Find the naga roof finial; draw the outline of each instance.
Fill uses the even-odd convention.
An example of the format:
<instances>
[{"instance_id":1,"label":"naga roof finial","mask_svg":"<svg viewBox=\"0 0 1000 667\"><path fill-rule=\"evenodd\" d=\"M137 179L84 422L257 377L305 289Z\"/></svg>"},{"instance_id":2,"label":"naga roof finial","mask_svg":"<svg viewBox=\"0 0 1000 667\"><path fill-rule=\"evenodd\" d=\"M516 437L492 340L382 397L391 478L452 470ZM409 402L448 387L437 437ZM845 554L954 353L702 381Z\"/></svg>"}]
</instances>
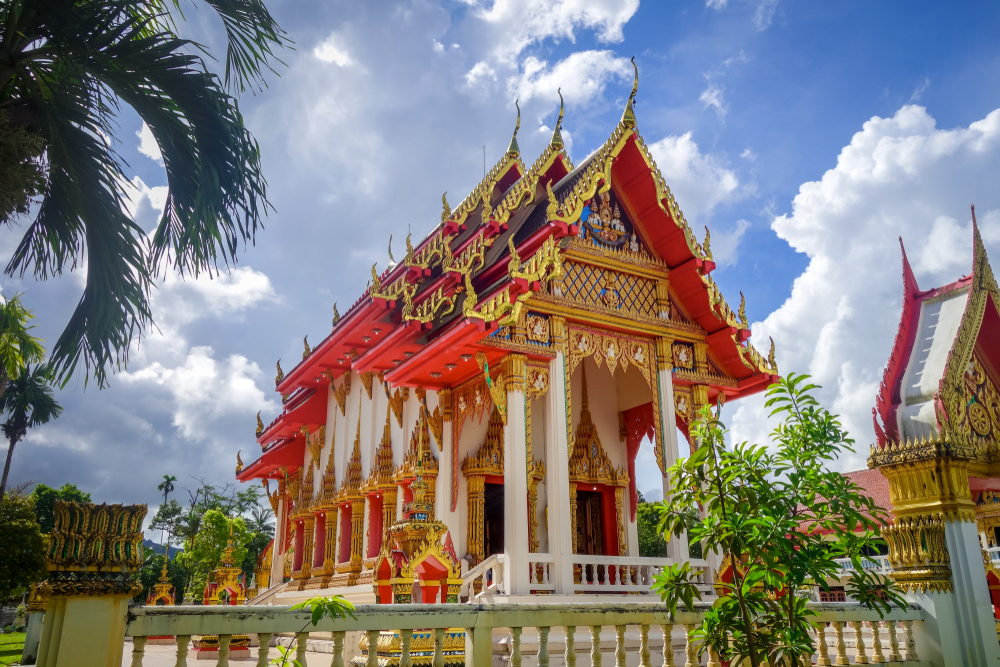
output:
<instances>
[{"instance_id":1,"label":"naga roof finial","mask_svg":"<svg viewBox=\"0 0 1000 667\"><path fill-rule=\"evenodd\" d=\"M259 410L256 416L257 423L255 435L259 437L264 430L264 425L261 419L261 413Z\"/></svg>"},{"instance_id":2,"label":"naga roof finial","mask_svg":"<svg viewBox=\"0 0 1000 667\"><path fill-rule=\"evenodd\" d=\"M276 363L277 375L276 373L275 383L276 385L280 383L284 378L284 374L280 364L280 358Z\"/></svg>"},{"instance_id":3,"label":"naga roof finial","mask_svg":"<svg viewBox=\"0 0 1000 667\"><path fill-rule=\"evenodd\" d=\"M303 354L302 356L303 360L307 359L309 355L310 355L312 351L308 343L308 338L306 335L303 340L304 348Z\"/></svg>"},{"instance_id":4,"label":"naga roof finial","mask_svg":"<svg viewBox=\"0 0 1000 667\"><path fill-rule=\"evenodd\" d=\"M391 264L394 265L396 264L391 248L392 235L390 233L390 236L388 244L388 251L389 259Z\"/></svg>"},{"instance_id":5,"label":"naga roof finial","mask_svg":"<svg viewBox=\"0 0 1000 667\"><path fill-rule=\"evenodd\" d=\"M621 121L627 128L636 128L636 120L633 108L638 87L638 70L635 61L634 55L631 60L635 72L633 86Z\"/></svg>"},{"instance_id":6,"label":"naga roof finial","mask_svg":"<svg viewBox=\"0 0 1000 667\"><path fill-rule=\"evenodd\" d=\"M564 115L564 102L563 97L561 94L561 88L557 88L557 93L560 98L560 110L550 143L553 148L560 150L564 147L564 142L561 133L561 125Z\"/></svg>"},{"instance_id":7,"label":"naga roof finial","mask_svg":"<svg viewBox=\"0 0 1000 667\"><path fill-rule=\"evenodd\" d=\"M704 253L706 259L710 261L714 261L712 252L710 244L711 238L710 231L706 224L705 229L706 233L704 241L702 245Z\"/></svg>"},{"instance_id":8,"label":"naga roof finial","mask_svg":"<svg viewBox=\"0 0 1000 667\"><path fill-rule=\"evenodd\" d=\"M519 146L517 140L517 136L520 126L521 119L518 101L516 98L515 102L515 106L517 110L517 117L515 129L508 148L507 153L516 156L520 155Z\"/></svg>"},{"instance_id":9,"label":"naga roof finial","mask_svg":"<svg viewBox=\"0 0 1000 667\"><path fill-rule=\"evenodd\" d=\"M332 325L335 326L339 321L341 317L337 307L337 301L333 305L333 310Z\"/></svg>"},{"instance_id":10,"label":"naga roof finial","mask_svg":"<svg viewBox=\"0 0 1000 667\"><path fill-rule=\"evenodd\" d=\"M443 208L441 218L442 223L448 219L451 216L452 210L447 200L447 191L445 191L442 196L442 202Z\"/></svg>"}]
</instances>

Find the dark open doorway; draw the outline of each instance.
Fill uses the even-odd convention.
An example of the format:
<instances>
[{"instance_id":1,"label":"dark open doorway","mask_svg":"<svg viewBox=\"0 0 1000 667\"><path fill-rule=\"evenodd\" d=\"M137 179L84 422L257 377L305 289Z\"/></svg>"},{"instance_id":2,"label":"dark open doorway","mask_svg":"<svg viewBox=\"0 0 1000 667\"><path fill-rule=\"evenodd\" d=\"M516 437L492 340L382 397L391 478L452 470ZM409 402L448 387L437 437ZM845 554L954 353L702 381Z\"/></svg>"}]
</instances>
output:
<instances>
[{"instance_id":1,"label":"dark open doorway","mask_svg":"<svg viewBox=\"0 0 1000 667\"><path fill-rule=\"evenodd\" d=\"M485 483L484 488L484 536L485 558L497 554L502 554L504 550L504 484Z\"/></svg>"},{"instance_id":2,"label":"dark open doorway","mask_svg":"<svg viewBox=\"0 0 1000 667\"><path fill-rule=\"evenodd\" d=\"M601 492L583 491L577 491L577 501L576 505L577 515L577 553L589 555L605 555L605 550L603 530L603 517L602 496Z\"/></svg>"}]
</instances>

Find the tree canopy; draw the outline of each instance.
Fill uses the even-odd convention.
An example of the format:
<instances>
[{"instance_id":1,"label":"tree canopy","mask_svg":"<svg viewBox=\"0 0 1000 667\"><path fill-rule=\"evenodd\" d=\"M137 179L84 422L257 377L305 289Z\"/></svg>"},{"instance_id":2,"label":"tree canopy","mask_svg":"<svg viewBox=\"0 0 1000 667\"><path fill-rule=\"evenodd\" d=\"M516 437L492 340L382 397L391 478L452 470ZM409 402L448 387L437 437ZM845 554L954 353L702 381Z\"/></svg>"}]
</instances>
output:
<instances>
[{"instance_id":1,"label":"tree canopy","mask_svg":"<svg viewBox=\"0 0 1000 667\"><path fill-rule=\"evenodd\" d=\"M74 485L66 483L59 490L40 483L34 486L30 495L32 499L35 513L42 531L46 535L54 529L55 520L54 511L54 504L56 500L69 502L88 503L92 502L90 493L82 491Z\"/></svg>"},{"instance_id":2,"label":"tree canopy","mask_svg":"<svg viewBox=\"0 0 1000 667\"><path fill-rule=\"evenodd\" d=\"M42 580L46 577L45 557L45 541L34 511L34 498L16 491L7 492L0 510L0 592L0 603L24 592L33 584Z\"/></svg>"}]
</instances>

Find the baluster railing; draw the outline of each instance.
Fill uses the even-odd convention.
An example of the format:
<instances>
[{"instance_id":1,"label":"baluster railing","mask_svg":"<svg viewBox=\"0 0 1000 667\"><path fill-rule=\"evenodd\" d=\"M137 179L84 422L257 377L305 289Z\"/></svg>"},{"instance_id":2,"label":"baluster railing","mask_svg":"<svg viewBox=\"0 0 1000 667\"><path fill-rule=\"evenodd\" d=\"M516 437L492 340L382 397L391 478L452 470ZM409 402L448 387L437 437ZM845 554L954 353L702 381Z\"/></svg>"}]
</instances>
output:
<instances>
[{"instance_id":1,"label":"baluster railing","mask_svg":"<svg viewBox=\"0 0 1000 667\"><path fill-rule=\"evenodd\" d=\"M566 632L564 655L564 660L566 667L575 667L576 663L576 657L574 645L575 626L565 626L565 634Z\"/></svg>"},{"instance_id":2,"label":"baluster railing","mask_svg":"<svg viewBox=\"0 0 1000 667\"><path fill-rule=\"evenodd\" d=\"M522 663L521 646L521 639L522 628L518 627L510 628L511 632L512 642L511 667L521 667Z\"/></svg>"},{"instance_id":3,"label":"baluster railing","mask_svg":"<svg viewBox=\"0 0 1000 667\"><path fill-rule=\"evenodd\" d=\"M228 659L230 651L231 634L219 634L218 637L218 658L217 667L228 667L229 663Z\"/></svg>"},{"instance_id":4,"label":"baluster railing","mask_svg":"<svg viewBox=\"0 0 1000 667\"><path fill-rule=\"evenodd\" d=\"M854 664L868 664L869 660L866 653L866 649L863 636L863 630L860 621L851 621L850 624L854 630L856 654L855 655Z\"/></svg>"},{"instance_id":5,"label":"baluster railing","mask_svg":"<svg viewBox=\"0 0 1000 667\"><path fill-rule=\"evenodd\" d=\"M331 667L344 667L343 653L344 643L346 632L342 631L337 631L333 633L333 658L331 662Z\"/></svg>"},{"instance_id":6,"label":"baluster railing","mask_svg":"<svg viewBox=\"0 0 1000 667\"><path fill-rule=\"evenodd\" d=\"M889 633L889 644L890 652L888 658L888 662L902 662L902 657L899 648L899 643L897 631L898 629L896 621L886 621L886 625Z\"/></svg>"},{"instance_id":7,"label":"baluster railing","mask_svg":"<svg viewBox=\"0 0 1000 667\"><path fill-rule=\"evenodd\" d=\"M673 624L663 624L661 627L663 634L663 648L662 646L663 663L664 667L675 667L672 640Z\"/></svg>"},{"instance_id":8,"label":"baluster railing","mask_svg":"<svg viewBox=\"0 0 1000 667\"><path fill-rule=\"evenodd\" d=\"M640 667L651 667L650 659L651 655L648 639L649 625L645 624L640 626Z\"/></svg>"},{"instance_id":9,"label":"baluster railing","mask_svg":"<svg viewBox=\"0 0 1000 667\"><path fill-rule=\"evenodd\" d=\"M836 665L841 666L850 664L847 656L846 645L844 638L844 622L840 621L835 621L834 624L836 640L836 648L837 654L834 663Z\"/></svg>"},{"instance_id":10,"label":"baluster railing","mask_svg":"<svg viewBox=\"0 0 1000 667\"><path fill-rule=\"evenodd\" d=\"M905 634L906 650L907 650L906 661L915 661L919 660L914 640L911 620L904 620L903 622Z\"/></svg>"},{"instance_id":11,"label":"baluster railing","mask_svg":"<svg viewBox=\"0 0 1000 667\"><path fill-rule=\"evenodd\" d=\"M881 628L881 623L877 621L873 621L869 623L873 637L872 642L872 663L884 663L886 660L883 654L880 634Z\"/></svg>"},{"instance_id":12,"label":"baluster railing","mask_svg":"<svg viewBox=\"0 0 1000 667\"><path fill-rule=\"evenodd\" d=\"M602 625L596 625L591 627L591 639L592 643L591 652L591 663L592 667L601 667L602 661L602 657L600 643L600 634Z\"/></svg>"},{"instance_id":13,"label":"baluster railing","mask_svg":"<svg viewBox=\"0 0 1000 667\"><path fill-rule=\"evenodd\" d=\"M146 637L135 637L133 640L133 649L132 654L131 667L143 667L143 661L145 646L147 639Z\"/></svg>"},{"instance_id":14,"label":"baluster railing","mask_svg":"<svg viewBox=\"0 0 1000 667\"><path fill-rule=\"evenodd\" d=\"M627 625L617 625L615 629L616 633L616 667L626 667L626 657L625 634Z\"/></svg>"},{"instance_id":15,"label":"baluster railing","mask_svg":"<svg viewBox=\"0 0 1000 667\"><path fill-rule=\"evenodd\" d=\"M412 667L412 659L410 655L410 649L412 638L412 629L400 629L401 641L401 648L400 667Z\"/></svg>"},{"instance_id":16,"label":"baluster railing","mask_svg":"<svg viewBox=\"0 0 1000 667\"><path fill-rule=\"evenodd\" d=\"M826 667L832 665L830 660L826 635L826 622L821 622L814 625L817 635L816 647L817 659L816 663L817 667Z\"/></svg>"},{"instance_id":17,"label":"baluster railing","mask_svg":"<svg viewBox=\"0 0 1000 667\"><path fill-rule=\"evenodd\" d=\"M443 652L443 647L446 630L445 628L435 628L435 645L433 661L433 667L444 667L445 662Z\"/></svg>"},{"instance_id":18,"label":"baluster railing","mask_svg":"<svg viewBox=\"0 0 1000 667\"><path fill-rule=\"evenodd\" d=\"M538 667L549 667L548 636L550 631L550 627L538 627L539 637L539 646L537 658Z\"/></svg>"},{"instance_id":19,"label":"baluster railing","mask_svg":"<svg viewBox=\"0 0 1000 667\"><path fill-rule=\"evenodd\" d=\"M696 654L696 649L693 638L693 633L695 628L695 624L684 624L685 634L685 654L686 658L685 667L698 667L698 662Z\"/></svg>"},{"instance_id":20,"label":"baluster railing","mask_svg":"<svg viewBox=\"0 0 1000 667\"><path fill-rule=\"evenodd\" d=\"M270 643L272 635L271 633L258 633L258 656L256 664L256 667L267 667L268 663ZM177 662L177 667L181 666L181 662ZM178 637L178 645L180 642L181 637ZM187 651L185 646L185 656ZM186 660L184 664L186 665Z\"/></svg>"}]
</instances>

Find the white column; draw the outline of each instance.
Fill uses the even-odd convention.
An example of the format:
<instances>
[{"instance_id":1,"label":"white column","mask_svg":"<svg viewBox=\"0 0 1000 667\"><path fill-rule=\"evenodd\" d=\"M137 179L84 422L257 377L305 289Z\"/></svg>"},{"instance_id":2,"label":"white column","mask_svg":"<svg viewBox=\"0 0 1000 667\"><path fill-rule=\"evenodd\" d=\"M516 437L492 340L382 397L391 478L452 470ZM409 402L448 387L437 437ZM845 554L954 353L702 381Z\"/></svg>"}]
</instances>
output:
<instances>
[{"instance_id":1,"label":"white column","mask_svg":"<svg viewBox=\"0 0 1000 667\"><path fill-rule=\"evenodd\" d=\"M968 656L969 665L1000 665L1000 644L997 640L997 632L976 524L972 521L945 521L945 537L950 558L954 591L954 619L957 627L960 655ZM941 638L945 656L950 654L945 645L947 637L942 633Z\"/></svg>"},{"instance_id":2,"label":"white column","mask_svg":"<svg viewBox=\"0 0 1000 667\"><path fill-rule=\"evenodd\" d=\"M549 552L555 557L550 577L555 585L557 594L572 594L573 579L572 558L572 543L568 470L568 428L566 408L567 402L565 383L565 357L560 351L550 363L550 374L549 389L546 395L548 416L545 433L546 489L549 512L548 521Z\"/></svg>"},{"instance_id":3,"label":"white column","mask_svg":"<svg viewBox=\"0 0 1000 667\"><path fill-rule=\"evenodd\" d=\"M283 577L284 563L285 553L279 553L282 540L285 536L282 528L284 524L286 512L287 511L285 493L280 493L277 511L275 518L275 535L274 542L272 546L272 564L269 581L265 589L282 582Z\"/></svg>"},{"instance_id":4,"label":"white column","mask_svg":"<svg viewBox=\"0 0 1000 667\"><path fill-rule=\"evenodd\" d=\"M681 458L679 442L677 434L671 362L663 359L658 359L658 366L657 377L658 383L661 433L657 434L658 442L653 445L663 448L664 468L668 469ZM689 555L687 534L676 537L672 537L668 543L668 556L678 562L689 561ZM663 496L666 500L670 494L670 480L664 475L663 480ZM662 355L662 351L657 354Z\"/></svg>"},{"instance_id":5,"label":"white column","mask_svg":"<svg viewBox=\"0 0 1000 667\"><path fill-rule=\"evenodd\" d=\"M527 595L529 591L529 572L528 563L529 545L528 522L525 398L523 382L523 358L520 364L512 362L505 365L506 369L520 367L522 376L520 383L512 382L508 385L507 398L507 420L504 432L505 454L504 487L504 575L507 595Z\"/></svg>"}]
</instances>

